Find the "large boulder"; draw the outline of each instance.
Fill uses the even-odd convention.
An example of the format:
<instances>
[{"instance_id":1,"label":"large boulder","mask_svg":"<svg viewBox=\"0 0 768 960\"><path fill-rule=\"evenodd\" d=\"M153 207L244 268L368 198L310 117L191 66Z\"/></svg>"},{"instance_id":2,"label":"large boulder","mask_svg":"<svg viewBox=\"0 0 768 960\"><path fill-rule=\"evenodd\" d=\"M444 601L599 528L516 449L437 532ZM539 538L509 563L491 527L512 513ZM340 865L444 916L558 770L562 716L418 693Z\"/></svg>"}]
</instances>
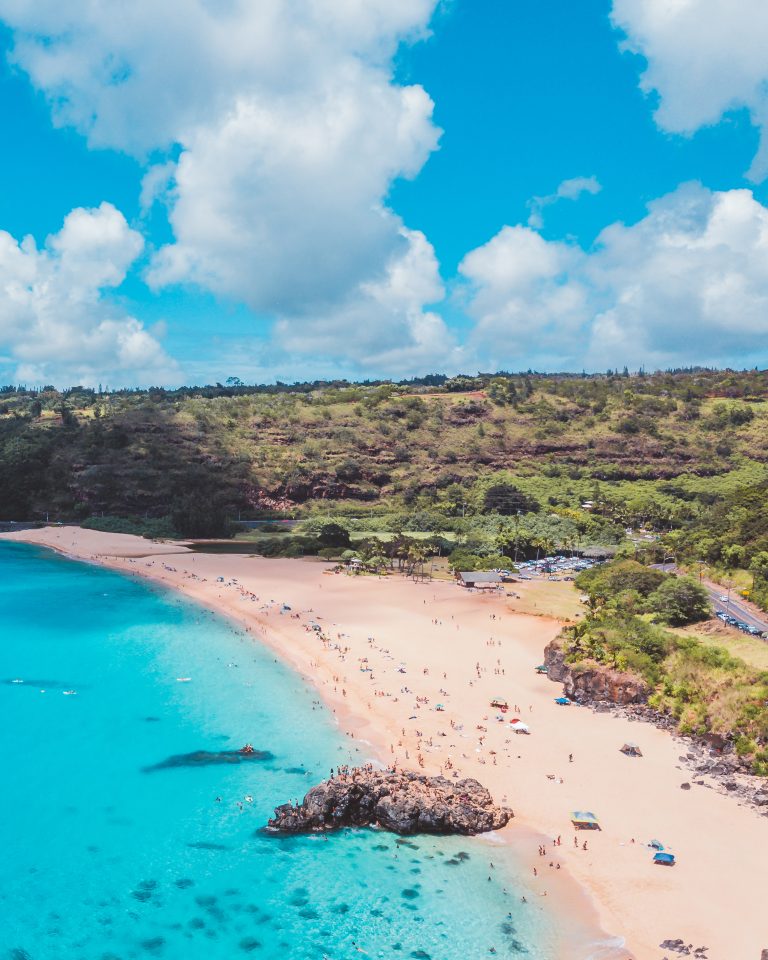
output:
<instances>
[{"instance_id":1,"label":"large boulder","mask_svg":"<svg viewBox=\"0 0 768 960\"><path fill-rule=\"evenodd\" d=\"M429 777L414 773L396 773L366 769L351 771L332 778L312 788L299 805L285 804L277 808L267 827L270 831L292 834L352 827L376 826L401 835L421 833L471 835L503 828L513 816L512 810L494 805L490 792L474 779L451 781L443 777Z\"/></svg>"}]
</instances>

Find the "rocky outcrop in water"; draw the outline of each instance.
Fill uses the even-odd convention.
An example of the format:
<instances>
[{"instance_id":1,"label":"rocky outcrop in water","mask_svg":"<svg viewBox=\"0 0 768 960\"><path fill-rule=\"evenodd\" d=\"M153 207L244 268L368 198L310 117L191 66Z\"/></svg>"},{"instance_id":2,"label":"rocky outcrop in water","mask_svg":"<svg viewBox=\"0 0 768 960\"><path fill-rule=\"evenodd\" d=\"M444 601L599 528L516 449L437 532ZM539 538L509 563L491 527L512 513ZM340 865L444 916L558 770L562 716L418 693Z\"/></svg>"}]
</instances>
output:
<instances>
[{"instance_id":1,"label":"rocky outcrop in water","mask_svg":"<svg viewBox=\"0 0 768 960\"><path fill-rule=\"evenodd\" d=\"M495 805L489 791L474 779L451 781L443 777L430 777L414 773L366 770L354 770L323 782L310 790L298 806L286 804L276 808L275 817L269 820L267 829L274 832L292 834L331 830L346 827L378 827L402 835L418 834L471 835L499 829L505 826L514 815L510 809Z\"/></svg>"},{"instance_id":2,"label":"rocky outcrop in water","mask_svg":"<svg viewBox=\"0 0 768 960\"><path fill-rule=\"evenodd\" d=\"M557 682L562 682L564 694L571 699L581 703L594 703L600 701L621 705L646 703L651 690L641 679L592 662L582 662L575 664L566 664L564 657L564 651L560 641L556 639L548 644L544 652L544 662L548 669L548 677Z\"/></svg>"}]
</instances>

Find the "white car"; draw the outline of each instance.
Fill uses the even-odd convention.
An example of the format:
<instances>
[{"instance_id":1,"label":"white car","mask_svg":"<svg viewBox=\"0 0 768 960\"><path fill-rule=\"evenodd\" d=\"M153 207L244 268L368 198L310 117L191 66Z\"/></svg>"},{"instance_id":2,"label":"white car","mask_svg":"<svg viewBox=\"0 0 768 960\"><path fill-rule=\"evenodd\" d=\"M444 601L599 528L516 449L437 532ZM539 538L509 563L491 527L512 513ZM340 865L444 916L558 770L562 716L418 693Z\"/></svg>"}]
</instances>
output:
<instances>
[{"instance_id":1,"label":"white car","mask_svg":"<svg viewBox=\"0 0 768 960\"><path fill-rule=\"evenodd\" d=\"M718 598L719 602L724 603L728 603L729 601L729 597L724 595Z\"/></svg>"}]
</instances>

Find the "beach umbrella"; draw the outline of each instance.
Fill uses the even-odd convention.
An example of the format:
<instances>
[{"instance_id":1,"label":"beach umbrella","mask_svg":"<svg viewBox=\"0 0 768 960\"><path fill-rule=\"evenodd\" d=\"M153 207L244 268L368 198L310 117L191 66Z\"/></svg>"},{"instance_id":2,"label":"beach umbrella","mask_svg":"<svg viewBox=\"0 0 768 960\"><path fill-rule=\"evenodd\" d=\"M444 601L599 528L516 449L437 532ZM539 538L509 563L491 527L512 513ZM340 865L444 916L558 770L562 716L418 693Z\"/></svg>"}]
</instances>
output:
<instances>
[{"instance_id":1,"label":"beach umbrella","mask_svg":"<svg viewBox=\"0 0 768 960\"><path fill-rule=\"evenodd\" d=\"M601 830L599 822L595 814L589 811L573 811L570 818L573 824L576 829L594 829Z\"/></svg>"}]
</instances>

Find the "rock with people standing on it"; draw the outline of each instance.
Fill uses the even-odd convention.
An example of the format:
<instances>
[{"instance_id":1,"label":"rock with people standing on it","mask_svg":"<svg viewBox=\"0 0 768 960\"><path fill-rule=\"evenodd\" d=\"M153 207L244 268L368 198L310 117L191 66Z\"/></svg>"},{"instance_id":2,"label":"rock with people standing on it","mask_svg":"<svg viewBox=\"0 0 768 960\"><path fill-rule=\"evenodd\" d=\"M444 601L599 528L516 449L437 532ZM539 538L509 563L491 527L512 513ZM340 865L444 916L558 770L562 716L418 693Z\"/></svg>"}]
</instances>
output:
<instances>
[{"instance_id":1,"label":"rock with people standing on it","mask_svg":"<svg viewBox=\"0 0 768 960\"><path fill-rule=\"evenodd\" d=\"M325 831L347 827L377 827L402 835L419 834L472 835L499 829L505 826L514 815L510 809L496 805L487 789L473 779L451 781L443 777L432 777L410 772L379 771L368 768L342 772L312 788L299 805L285 804L276 808L274 817L268 821L267 830L274 832L292 834Z\"/></svg>"}]
</instances>

